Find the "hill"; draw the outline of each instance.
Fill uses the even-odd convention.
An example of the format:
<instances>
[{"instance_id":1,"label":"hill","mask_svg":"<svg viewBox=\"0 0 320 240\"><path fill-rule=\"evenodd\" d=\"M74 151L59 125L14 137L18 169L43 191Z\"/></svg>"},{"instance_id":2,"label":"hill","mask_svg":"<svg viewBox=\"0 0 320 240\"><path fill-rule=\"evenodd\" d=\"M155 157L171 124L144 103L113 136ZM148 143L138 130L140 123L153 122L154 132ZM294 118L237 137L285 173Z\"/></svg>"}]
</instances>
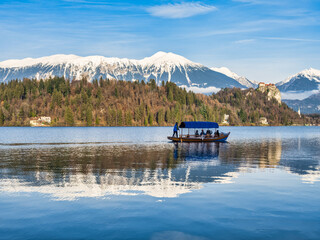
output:
<instances>
[{"instance_id":1,"label":"hill","mask_svg":"<svg viewBox=\"0 0 320 240\"><path fill-rule=\"evenodd\" d=\"M48 116L52 118L51 126L161 126L172 125L176 122L197 120L223 122L224 114L230 115L230 125L259 125L259 117L266 117L272 125L304 124L310 123L310 119L304 116L301 118L284 103L280 104L274 99L268 100L267 94L253 89L241 90L236 88L230 89L224 89L216 94L209 96L198 94L179 88L176 84L168 82L157 87L155 80L147 82L131 82L99 79L99 81L95 80L91 83L84 79L80 81L74 81L70 82L62 77L55 77L44 81L25 79L21 81L16 80L0 84L0 126L29 126L31 117Z\"/></svg>"}]
</instances>

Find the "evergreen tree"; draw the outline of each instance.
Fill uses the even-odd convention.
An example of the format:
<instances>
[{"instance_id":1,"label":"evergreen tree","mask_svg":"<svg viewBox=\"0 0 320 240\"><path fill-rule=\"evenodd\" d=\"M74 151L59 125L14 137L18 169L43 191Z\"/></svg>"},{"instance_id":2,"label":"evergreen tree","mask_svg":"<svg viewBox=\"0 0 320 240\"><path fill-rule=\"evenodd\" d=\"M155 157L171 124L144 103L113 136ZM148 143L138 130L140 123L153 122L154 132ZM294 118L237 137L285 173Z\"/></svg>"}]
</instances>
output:
<instances>
[{"instance_id":1,"label":"evergreen tree","mask_svg":"<svg viewBox=\"0 0 320 240\"><path fill-rule=\"evenodd\" d=\"M89 104L86 109L86 122L87 126L92 126L92 118L93 120L92 108Z\"/></svg>"},{"instance_id":2,"label":"evergreen tree","mask_svg":"<svg viewBox=\"0 0 320 240\"><path fill-rule=\"evenodd\" d=\"M146 117L144 117L144 126L148 126L148 118Z\"/></svg>"},{"instance_id":3,"label":"evergreen tree","mask_svg":"<svg viewBox=\"0 0 320 240\"><path fill-rule=\"evenodd\" d=\"M125 118L126 126L131 126L132 124L132 115L130 111L126 112Z\"/></svg>"},{"instance_id":4,"label":"evergreen tree","mask_svg":"<svg viewBox=\"0 0 320 240\"><path fill-rule=\"evenodd\" d=\"M65 110L64 121L65 119L65 124L68 126L74 126L74 117L72 111L70 107L67 107Z\"/></svg>"},{"instance_id":5,"label":"evergreen tree","mask_svg":"<svg viewBox=\"0 0 320 240\"><path fill-rule=\"evenodd\" d=\"M172 88L169 88L168 96L168 100L171 102L173 102L173 98L174 100L173 96L173 92Z\"/></svg>"},{"instance_id":6,"label":"evergreen tree","mask_svg":"<svg viewBox=\"0 0 320 240\"><path fill-rule=\"evenodd\" d=\"M149 113L148 120L149 125L152 126L153 126L153 114L151 113Z\"/></svg>"},{"instance_id":7,"label":"evergreen tree","mask_svg":"<svg viewBox=\"0 0 320 240\"><path fill-rule=\"evenodd\" d=\"M119 109L117 112L117 124L115 125L119 126L122 126L123 124L122 110Z\"/></svg>"},{"instance_id":8,"label":"evergreen tree","mask_svg":"<svg viewBox=\"0 0 320 240\"><path fill-rule=\"evenodd\" d=\"M95 126L99 126L100 125L100 121L98 116L96 116L95 121Z\"/></svg>"},{"instance_id":9,"label":"evergreen tree","mask_svg":"<svg viewBox=\"0 0 320 240\"><path fill-rule=\"evenodd\" d=\"M119 95L118 91L118 88L116 87L115 86L114 95L117 99Z\"/></svg>"},{"instance_id":10,"label":"evergreen tree","mask_svg":"<svg viewBox=\"0 0 320 240\"><path fill-rule=\"evenodd\" d=\"M157 121L158 125L161 125L159 126L163 125L165 116L164 115L164 110L162 109L160 109L157 114Z\"/></svg>"},{"instance_id":11,"label":"evergreen tree","mask_svg":"<svg viewBox=\"0 0 320 240\"><path fill-rule=\"evenodd\" d=\"M1 105L0 108L0 126L3 126L4 125L5 117L2 110Z\"/></svg>"}]
</instances>

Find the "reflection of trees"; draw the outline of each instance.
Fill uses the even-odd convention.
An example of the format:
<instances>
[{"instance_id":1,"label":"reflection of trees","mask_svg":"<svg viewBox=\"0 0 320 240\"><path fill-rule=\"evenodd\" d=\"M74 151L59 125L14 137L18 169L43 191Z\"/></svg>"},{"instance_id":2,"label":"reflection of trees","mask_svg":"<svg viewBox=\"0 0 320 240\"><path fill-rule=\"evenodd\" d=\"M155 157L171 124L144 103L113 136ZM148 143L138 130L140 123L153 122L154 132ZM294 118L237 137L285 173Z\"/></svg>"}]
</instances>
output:
<instances>
[{"instance_id":1,"label":"reflection of trees","mask_svg":"<svg viewBox=\"0 0 320 240\"><path fill-rule=\"evenodd\" d=\"M157 169L166 172L170 169L174 169L179 167L186 161L192 161L201 160L205 161L217 158L218 154L218 145L202 143L198 144L188 144L174 145L170 144L164 145L115 145L72 147L42 148L38 149L34 148L28 149L28 148L5 150L0 150L0 156L1 160L0 169L2 169L2 176L15 176L30 175L31 178L34 172L41 172L50 173L51 176L58 181L62 177L66 178L70 175L78 173L86 174L91 172L98 176L113 172L117 172L127 170L136 170L135 174L140 171L146 169L154 170ZM126 172L130 176L130 171Z\"/></svg>"},{"instance_id":2,"label":"reflection of trees","mask_svg":"<svg viewBox=\"0 0 320 240\"><path fill-rule=\"evenodd\" d=\"M201 143L199 144L182 144L176 145L168 144L161 146L157 145L153 146L143 145L104 146L31 149L15 149L0 152L2 163L0 167L2 173L0 187L4 191L26 191L48 193L59 199L72 199L85 196L102 196L110 194L134 195L138 192L158 197L174 197L192 190L201 188L202 183L215 181L224 182L230 182L228 172L235 169L231 166L220 167L217 159L219 151L219 145L213 144Z\"/></svg>"},{"instance_id":3,"label":"reflection of trees","mask_svg":"<svg viewBox=\"0 0 320 240\"><path fill-rule=\"evenodd\" d=\"M282 166L291 173L303 175L306 182L320 181L319 157L315 157L319 151L316 144L312 147L307 141L281 142L279 139L259 142L213 143L188 143L153 145L100 145L75 147L29 148L0 149L0 191L33 191L48 193L60 199L73 199L86 196L96 197L111 194L120 194L133 195L139 192L152 196L161 197L175 197L179 195L202 187L202 183L215 182L230 183L240 169L255 168L272 168L276 166Z\"/></svg>"},{"instance_id":4,"label":"reflection of trees","mask_svg":"<svg viewBox=\"0 0 320 240\"><path fill-rule=\"evenodd\" d=\"M240 164L245 166L260 167L258 168L274 167L278 165L281 159L282 148L282 144L280 139L275 140L265 141L260 142L250 143L245 142L234 144L225 145L226 148L220 151L220 155L219 158L224 162L235 164Z\"/></svg>"},{"instance_id":5,"label":"reflection of trees","mask_svg":"<svg viewBox=\"0 0 320 240\"><path fill-rule=\"evenodd\" d=\"M104 174L113 170L126 169L142 169L146 168L150 169L174 167L179 163L173 159L173 147L170 145L165 147L161 146L144 146L142 150L140 145L135 145L130 146L126 145L118 145L116 146L96 146L74 147L69 147L30 149L21 149L1 150L0 153L1 162L0 169L6 169L6 174L19 175L25 173L38 171L43 172L50 172L60 178L60 175L64 175L79 173L85 174L92 171L97 175Z\"/></svg>"},{"instance_id":6,"label":"reflection of trees","mask_svg":"<svg viewBox=\"0 0 320 240\"><path fill-rule=\"evenodd\" d=\"M295 139L286 139L283 141L280 139L273 139L255 142L243 142L233 143L225 145L221 145L219 157L222 163L237 165L240 167L247 167L272 168L281 166L289 172L295 174L302 175L302 180L305 182L312 182L320 180L320 151L319 144L316 139L311 140L309 139L302 139L299 138Z\"/></svg>"}]
</instances>

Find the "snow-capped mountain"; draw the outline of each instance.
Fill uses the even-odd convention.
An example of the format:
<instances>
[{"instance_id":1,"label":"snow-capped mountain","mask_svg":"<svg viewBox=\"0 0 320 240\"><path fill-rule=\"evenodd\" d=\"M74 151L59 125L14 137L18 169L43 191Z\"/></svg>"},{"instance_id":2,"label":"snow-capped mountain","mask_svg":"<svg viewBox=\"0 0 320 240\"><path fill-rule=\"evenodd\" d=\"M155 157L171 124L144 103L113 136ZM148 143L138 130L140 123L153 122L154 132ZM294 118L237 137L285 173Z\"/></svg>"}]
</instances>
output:
<instances>
[{"instance_id":1,"label":"snow-capped mountain","mask_svg":"<svg viewBox=\"0 0 320 240\"><path fill-rule=\"evenodd\" d=\"M74 55L56 55L34 59L30 58L19 60L9 60L0 62L0 82L6 82L15 79L32 78L41 79L45 79L51 76L63 76L68 79L80 79L85 76L90 81L94 79L105 78L130 81L155 79L158 85L163 81L170 81L176 83L177 85L201 92L201 89L216 89L228 87L235 87L246 88L246 86L237 80L216 71L212 70L201 64L193 62L181 56L171 53L159 52L151 56L141 60L113 58L108 58L101 56L96 56L82 57Z\"/></svg>"},{"instance_id":2,"label":"snow-capped mountain","mask_svg":"<svg viewBox=\"0 0 320 240\"><path fill-rule=\"evenodd\" d=\"M276 85L279 89L281 92L298 91L310 91L319 90L320 88L320 70L319 70L311 68L302 71L294 75L289 77L285 80L276 84Z\"/></svg>"},{"instance_id":3,"label":"snow-capped mountain","mask_svg":"<svg viewBox=\"0 0 320 240\"><path fill-rule=\"evenodd\" d=\"M229 77L234 79L240 83L241 84L249 88L256 88L258 84L256 81L251 81L245 77L239 75L233 72L229 69L225 67L216 68L216 67L209 68L214 71L219 72Z\"/></svg>"}]
</instances>

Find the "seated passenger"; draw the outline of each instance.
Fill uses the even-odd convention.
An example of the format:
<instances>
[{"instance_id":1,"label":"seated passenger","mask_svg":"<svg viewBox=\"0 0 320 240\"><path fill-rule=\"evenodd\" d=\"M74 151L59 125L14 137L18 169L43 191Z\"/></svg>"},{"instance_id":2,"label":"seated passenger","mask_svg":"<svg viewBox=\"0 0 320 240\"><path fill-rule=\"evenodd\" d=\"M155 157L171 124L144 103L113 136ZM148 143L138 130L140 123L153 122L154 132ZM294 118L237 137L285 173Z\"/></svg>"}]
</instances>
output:
<instances>
[{"instance_id":1,"label":"seated passenger","mask_svg":"<svg viewBox=\"0 0 320 240\"><path fill-rule=\"evenodd\" d=\"M195 135L197 138L199 135L199 134L198 130L196 130Z\"/></svg>"},{"instance_id":2,"label":"seated passenger","mask_svg":"<svg viewBox=\"0 0 320 240\"><path fill-rule=\"evenodd\" d=\"M219 136L217 131L214 132L214 137L218 137Z\"/></svg>"},{"instance_id":3,"label":"seated passenger","mask_svg":"<svg viewBox=\"0 0 320 240\"><path fill-rule=\"evenodd\" d=\"M201 136L205 135L203 128L200 134Z\"/></svg>"},{"instance_id":4,"label":"seated passenger","mask_svg":"<svg viewBox=\"0 0 320 240\"><path fill-rule=\"evenodd\" d=\"M212 131L208 129L206 132L206 136L209 137L211 137L212 133Z\"/></svg>"}]
</instances>

